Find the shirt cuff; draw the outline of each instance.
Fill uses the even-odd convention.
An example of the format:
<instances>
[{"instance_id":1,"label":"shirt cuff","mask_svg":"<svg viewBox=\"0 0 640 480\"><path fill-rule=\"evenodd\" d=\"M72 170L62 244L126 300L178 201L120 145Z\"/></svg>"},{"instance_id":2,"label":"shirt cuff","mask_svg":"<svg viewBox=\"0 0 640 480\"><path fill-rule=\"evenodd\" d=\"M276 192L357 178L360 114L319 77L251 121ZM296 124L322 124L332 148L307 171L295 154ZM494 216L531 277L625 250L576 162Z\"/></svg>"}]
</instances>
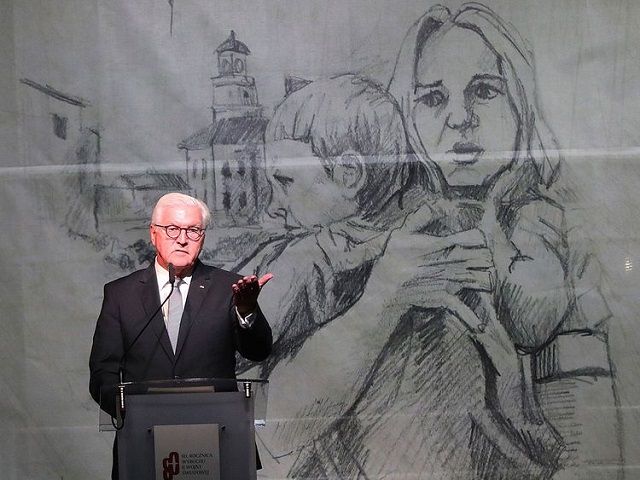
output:
<instances>
[{"instance_id":1,"label":"shirt cuff","mask_svg":"<svg viewBox=\"0 0 640 480\"><path fill-rule=\"evenodd\" d=\"M254 313L256 312L252 312L248 314L243 317L239 313L236 306L235 310L238 321L241 327L242 328L247 329L251 327L253 325L254 321Z\"/></svg>"}]
</instances>

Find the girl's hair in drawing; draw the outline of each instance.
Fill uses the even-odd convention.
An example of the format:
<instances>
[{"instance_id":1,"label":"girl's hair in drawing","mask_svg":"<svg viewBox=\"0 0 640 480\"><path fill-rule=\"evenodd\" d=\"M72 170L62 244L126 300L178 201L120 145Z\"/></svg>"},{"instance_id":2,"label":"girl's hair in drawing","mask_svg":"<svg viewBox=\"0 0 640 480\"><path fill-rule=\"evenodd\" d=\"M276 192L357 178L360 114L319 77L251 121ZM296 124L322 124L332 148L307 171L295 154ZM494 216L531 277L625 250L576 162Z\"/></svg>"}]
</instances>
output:
<instances>
[{"instance_id":1,"label":"girl's hair in drawing","mask_svg":"<svg viewBox=\"0 0 640 480\"><path fill-rule=\"evenodd\" d=\"M411 157L407 155L408 144L403 119L396 102L383 88L372 81L349 73L311 82L291 93L280 103L266 129L264 141L293 140L308 143L315 156L319 158L328 175L332 176L333 167L343 154L353 152L363 158L366 171L366 182L357 194L361 213L365 216L377 213L392 196L404 188L411 176Z\"/></svg>"},{"instance_id":2,"label":"girl's hair in drawing","mask_svg":"<svg viewBox=\"0 0 640 480\"><path fill-rule=\"evenodd\" d=\"M463 4L458 12L452 13L448 8L438 5L432 8L415 23L408 32L398 56L388 90L398 101L407 122L407 133L411 144L417 151L422 148L412 117L416 79L416 67L426 44L438 42L446 32L453 28L469 29L478 34L497 57L499 67L507 82L507 87L513 100L513 107L519 123L518 143L514 156L514 168L533 172L535 183L548 187L555 181L561 163L555 138L542 117L538 106L533 56L525 42L513 27L484 5L476 3ZM418 153L428 157L429 152L419 151Z\"/></svg>"},{"instance_id":3,"label":"girl's hair in drawing","mask_svg":"<svg viewBox=\"0 0 640 480\"><path fill-rule=\"evenodd\" d=\"M202 201L186 194L176 192L172 192L164 195L159 199L154 208L152 215L152 223L157 223L157 217L162 209L170 207L196 206L200 209L202 216L202 223L201 227L205 229L207 228L210 222L211 215L208 206Z\"/></svg>"}]
</instances>

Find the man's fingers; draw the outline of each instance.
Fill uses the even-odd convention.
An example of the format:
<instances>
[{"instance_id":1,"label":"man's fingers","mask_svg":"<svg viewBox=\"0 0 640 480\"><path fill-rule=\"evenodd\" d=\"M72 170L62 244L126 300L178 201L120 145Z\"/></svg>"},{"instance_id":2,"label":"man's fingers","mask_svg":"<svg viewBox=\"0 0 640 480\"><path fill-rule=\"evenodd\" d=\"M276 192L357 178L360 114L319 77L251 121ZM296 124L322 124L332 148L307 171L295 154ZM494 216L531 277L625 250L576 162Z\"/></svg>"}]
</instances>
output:
<instances>
[{"instance_id":1,"label":"man's fingers","mask_svg":"<svg viewBox=\"0 0 640 480\"><path fill-rule=\"evenodd\" d=\"M266 274L259 279L254 275L250 276L246 276L239 280L234 284L232 286L233 291L237 294L241 294L250 293L254 291L257 291L272 278L273 278L273 274L269 273L270 274Z\"/></svg>"},{"instance_id":2,"label":"man's fingers","mask_svg":"<svg viewBox=\"0 0 640 480\"><path fill-rule=\"evenodd\" d=\"M261 288L273 278L274 276L272 273L268 273L264 275L258 280L258 283L260 287Z\"/></svg>"}]
</instances>

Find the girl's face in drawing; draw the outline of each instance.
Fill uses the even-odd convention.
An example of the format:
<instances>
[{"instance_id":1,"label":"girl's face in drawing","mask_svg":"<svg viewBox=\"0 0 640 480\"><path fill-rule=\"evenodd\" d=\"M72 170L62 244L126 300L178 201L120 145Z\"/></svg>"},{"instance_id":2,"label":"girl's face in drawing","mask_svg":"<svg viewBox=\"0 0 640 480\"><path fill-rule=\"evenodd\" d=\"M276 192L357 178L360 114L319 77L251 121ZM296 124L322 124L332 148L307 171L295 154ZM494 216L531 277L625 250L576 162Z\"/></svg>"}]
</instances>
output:
<instances>
[{"instance_id":1,"label":"girl's face in drawing","mask_svg":"<svg viewBox=\"0 0 640 480\"><path fill-rule=\"evenodd\" d=\"M272 198L266 212L272 217L281 217L288 227L301 227L312 228L316 226L324 226L343 219L355 213L355 202L345 197L345 190L331 178L318 157L314 155L310 145L304 142L292 140L281 140L266 142L265 149L267 176L271 184Z\"/></svg>"},{"instance_id":2,"label":"girl's face in drawing","mask_svg":"<svg viewBox=\"0 0 640 480\"><path fill-rule=\"evenodd\" d=\"M440 168L449 186L471 186L487 184L512 163L519 140L519 123L515 108L507 88L507 83L498 66L498 58L477 33L467 29L454 27L436 41L427 42L422 51L416 67L416 85L414 95L413 122L423 147L428 155Z\"/></svg>"}]
</instances>

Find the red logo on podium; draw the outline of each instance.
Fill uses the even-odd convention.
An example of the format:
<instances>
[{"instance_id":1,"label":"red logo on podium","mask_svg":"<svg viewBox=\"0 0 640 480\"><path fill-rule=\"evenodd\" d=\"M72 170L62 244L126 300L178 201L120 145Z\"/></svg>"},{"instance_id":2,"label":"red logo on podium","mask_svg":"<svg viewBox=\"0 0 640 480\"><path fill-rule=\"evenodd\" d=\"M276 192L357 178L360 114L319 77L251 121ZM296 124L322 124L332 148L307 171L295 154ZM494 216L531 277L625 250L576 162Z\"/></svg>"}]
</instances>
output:
<instances>
[{"instance_id":1,"label":"red logo on podium","mask_svg":"<svg viewBox=\"0 0 640 480\"><path fill-rule=\"evenodd\" d=\"M180 474L180 455L176 452L171 452L168 456L164 458L162 462L163 470L163 480L172 480L174 476Z\"/></svg>"}]
</instances>

